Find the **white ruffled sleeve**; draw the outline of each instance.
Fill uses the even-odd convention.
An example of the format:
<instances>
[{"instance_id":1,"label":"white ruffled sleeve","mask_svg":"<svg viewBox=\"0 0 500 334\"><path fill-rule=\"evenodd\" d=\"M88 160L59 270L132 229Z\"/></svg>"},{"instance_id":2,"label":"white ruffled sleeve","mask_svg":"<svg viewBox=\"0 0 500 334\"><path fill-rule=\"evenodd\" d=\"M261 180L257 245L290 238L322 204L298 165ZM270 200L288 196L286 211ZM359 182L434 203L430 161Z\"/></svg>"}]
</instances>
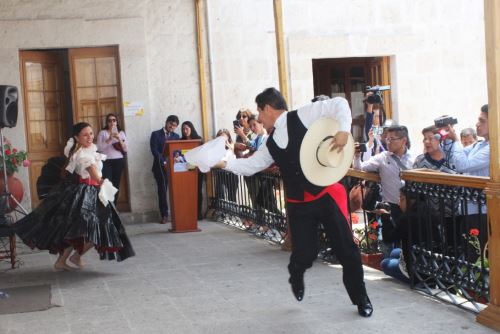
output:
<instances>
[{"instance_id":1,"label":"white ruffled sleeve","mask_svg":"<svg viewBox=\"0 0 500 334\"><path fill-rule=\"evenodd\" d=\"M81 148L71 156L70 161L66 169L71 173L75 172L80 175L84 179L89 178L90 174L88 173L87 168L93 165L95 166L99 175L101 175L102 165L102 161L106 159L106 156L97 152L97 146L93 145L88 148Z\"/></svg>"}]
</instances>

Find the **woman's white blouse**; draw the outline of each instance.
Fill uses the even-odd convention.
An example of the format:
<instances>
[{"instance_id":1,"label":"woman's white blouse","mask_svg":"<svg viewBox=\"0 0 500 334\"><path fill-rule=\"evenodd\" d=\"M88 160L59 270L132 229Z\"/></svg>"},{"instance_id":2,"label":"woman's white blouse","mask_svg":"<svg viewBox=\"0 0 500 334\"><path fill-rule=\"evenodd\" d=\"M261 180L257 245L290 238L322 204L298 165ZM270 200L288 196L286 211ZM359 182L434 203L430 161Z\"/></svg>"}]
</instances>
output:
<instances>
[{"instance_id":1,"label":"woman's white blouse","mask_svg":"<svg viewBox=\"0 0 500 334\"><path fill-rule=\"evenodd\" d=\"M87 148L81 148L74 152L70 159L68 164L66 170L72 173L76 172L78 174L84 179L89 178L90 174L88 173L87 168L93 165L95 166L98 174L102 176L101 170L103 165L102 161L106 160L106 155L97 152L97 148L95 144L93 144Z\"/></svg>"}]
</instances>

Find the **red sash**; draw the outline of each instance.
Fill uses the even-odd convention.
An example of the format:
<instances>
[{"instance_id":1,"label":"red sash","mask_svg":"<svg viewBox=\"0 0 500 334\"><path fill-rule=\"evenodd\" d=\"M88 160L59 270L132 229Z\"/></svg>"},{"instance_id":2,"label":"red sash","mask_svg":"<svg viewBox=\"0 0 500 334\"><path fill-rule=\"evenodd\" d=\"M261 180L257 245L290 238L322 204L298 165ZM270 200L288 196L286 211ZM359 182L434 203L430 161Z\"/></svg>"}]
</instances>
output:
<instances>
[{"instance_id":1,"label":"red sash","mask_svg":"<svg viewBox=\"0 0 500 334\"><path fill-rule=\"evenodd\" d=\"M85 179L84 179L80 177L79 179L79 183L86 184L93 186L95 186L99 187L99 183L95 181L91 178L90 177Z\"/></svg>"},{"instance_id":2,"label":"red sash","mask_svg":"<svg viewBox=\"0 0 500 334\"><path fill-rule=\"evenodd\" d=\"M348 216L347 197L345 189L343 185L339 183L336 183L324 188L320 193L315 196L305 191L304 192L304 200L296 200L287 198L287 202L292 203L305 203L314 201L320 198L326 194L330 195L330 196L335 202L346 219L349 222Z\"/></svg>"}]
</instances>

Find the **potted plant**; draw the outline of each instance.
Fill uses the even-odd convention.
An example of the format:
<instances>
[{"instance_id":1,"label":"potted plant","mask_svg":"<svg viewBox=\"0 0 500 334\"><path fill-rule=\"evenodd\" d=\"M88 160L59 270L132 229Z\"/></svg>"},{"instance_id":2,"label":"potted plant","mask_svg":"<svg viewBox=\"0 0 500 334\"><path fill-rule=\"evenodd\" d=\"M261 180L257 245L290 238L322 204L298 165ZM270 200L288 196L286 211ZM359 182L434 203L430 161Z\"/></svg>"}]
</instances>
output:
<instances>
[{"instance_id":1,"label":"potted plant","mask_svg":"<svg viewBox=\"0 0 500 334\"><path fill-rule=\"evenodd\" d=\"M4 172L7 177L7 181L10 194L12 194L15 200L11 199L9 201L9 212L17 206L16 202L21 202L24 193L22 184L20 180L13 175L17 172L19 167L28 167L31 162L27 159L28 155L26 151L20 150L14 147L8 139L4 138L3 155L0 151L0 195L4 194ZM5 172L4 169L4 162L5 164Z\"/></svg>"},{"instance_id":2,"label":"potted plant","mask_svg":"<svg viewBox=\"0 0 500 334\"><path fill-rule=\"evenodd\" d=\"M375 215L371 216L370 214L368 222L361 228L354 228L353 230L355 238L361 251L361 257L362 263L375 269L381 270L380 263L383 259L383 255L380 251L379 246L379 231L381 226L376 216Z\"/></svg>"}]
</instances>

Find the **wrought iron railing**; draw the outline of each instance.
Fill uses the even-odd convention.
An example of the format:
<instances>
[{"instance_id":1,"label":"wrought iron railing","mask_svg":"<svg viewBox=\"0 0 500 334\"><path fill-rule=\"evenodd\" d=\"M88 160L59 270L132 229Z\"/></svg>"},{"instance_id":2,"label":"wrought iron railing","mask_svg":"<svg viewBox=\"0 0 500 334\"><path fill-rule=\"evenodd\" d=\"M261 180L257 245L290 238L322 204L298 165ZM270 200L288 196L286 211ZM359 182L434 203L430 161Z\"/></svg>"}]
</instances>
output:
<instances>
[{"instance_id":1,"label":"wrought iron railing","mask_svg":"<svg viewBox=\"0 0 500 334\"><path fill-rule=\"evenodd\" d=\"M249 177L238 176L224 170L218 169L212 171L212 181L214 197L210 201L210 208L214 210L214 214L216 219L225 223L250 232L274 242L279 243L283 243L287 231L285 201L285 195L281 175L277 172L262 172Z\"/></svg>"},{"instance_id":2,"label":"wrought iron railing","mask_svg":"<svg viewBox=\"0 0 500 334\"><path fill-rule=\"evenodd\" d=\"M414 210L411 223L417 228L410 228L411 259L409 265L412 287L437 297L478 312L489 299L489 272L487 260L487 239L485 217L485 196L483 191L487 178L469 177L438 173L413 171L406 171L401 176L407 182L404 190ZM277 243L282 243L287 232L285 198L282 180L279 173L259 173L251 177L242 177L223 170L212 170L213 196L210 207L214 210L216 219L225 223L248 231ZM355 211L350 209L350 219L362 253L379 253L384 243L378 236L377 240L370 239L370 224L377 221L377 217L363 209ZM351 169L342 181L348 194L353 187L361 183L379 183L378 175ZM328 261L334 260L329 241L325 234L320 230L320 257Z\"/></svg>"},{"instance_id":3,"label":"wrought iron railing","mask_svg":"<svg viewBox=\"0 0 500 334\"><path fill-rule=\"evenodd\" d=\"M411 278L412 286L429 294L477 312L481 310L489 300L489 267L487 257L487 246L488 242L486 208L486 198L483 190L489 178L479 177L469 177L432 172L409 171L403 172L402 177L406 182L404 189L410 208L414 226L408 230L411 249Z\"/></svg>"}]
</instances>

